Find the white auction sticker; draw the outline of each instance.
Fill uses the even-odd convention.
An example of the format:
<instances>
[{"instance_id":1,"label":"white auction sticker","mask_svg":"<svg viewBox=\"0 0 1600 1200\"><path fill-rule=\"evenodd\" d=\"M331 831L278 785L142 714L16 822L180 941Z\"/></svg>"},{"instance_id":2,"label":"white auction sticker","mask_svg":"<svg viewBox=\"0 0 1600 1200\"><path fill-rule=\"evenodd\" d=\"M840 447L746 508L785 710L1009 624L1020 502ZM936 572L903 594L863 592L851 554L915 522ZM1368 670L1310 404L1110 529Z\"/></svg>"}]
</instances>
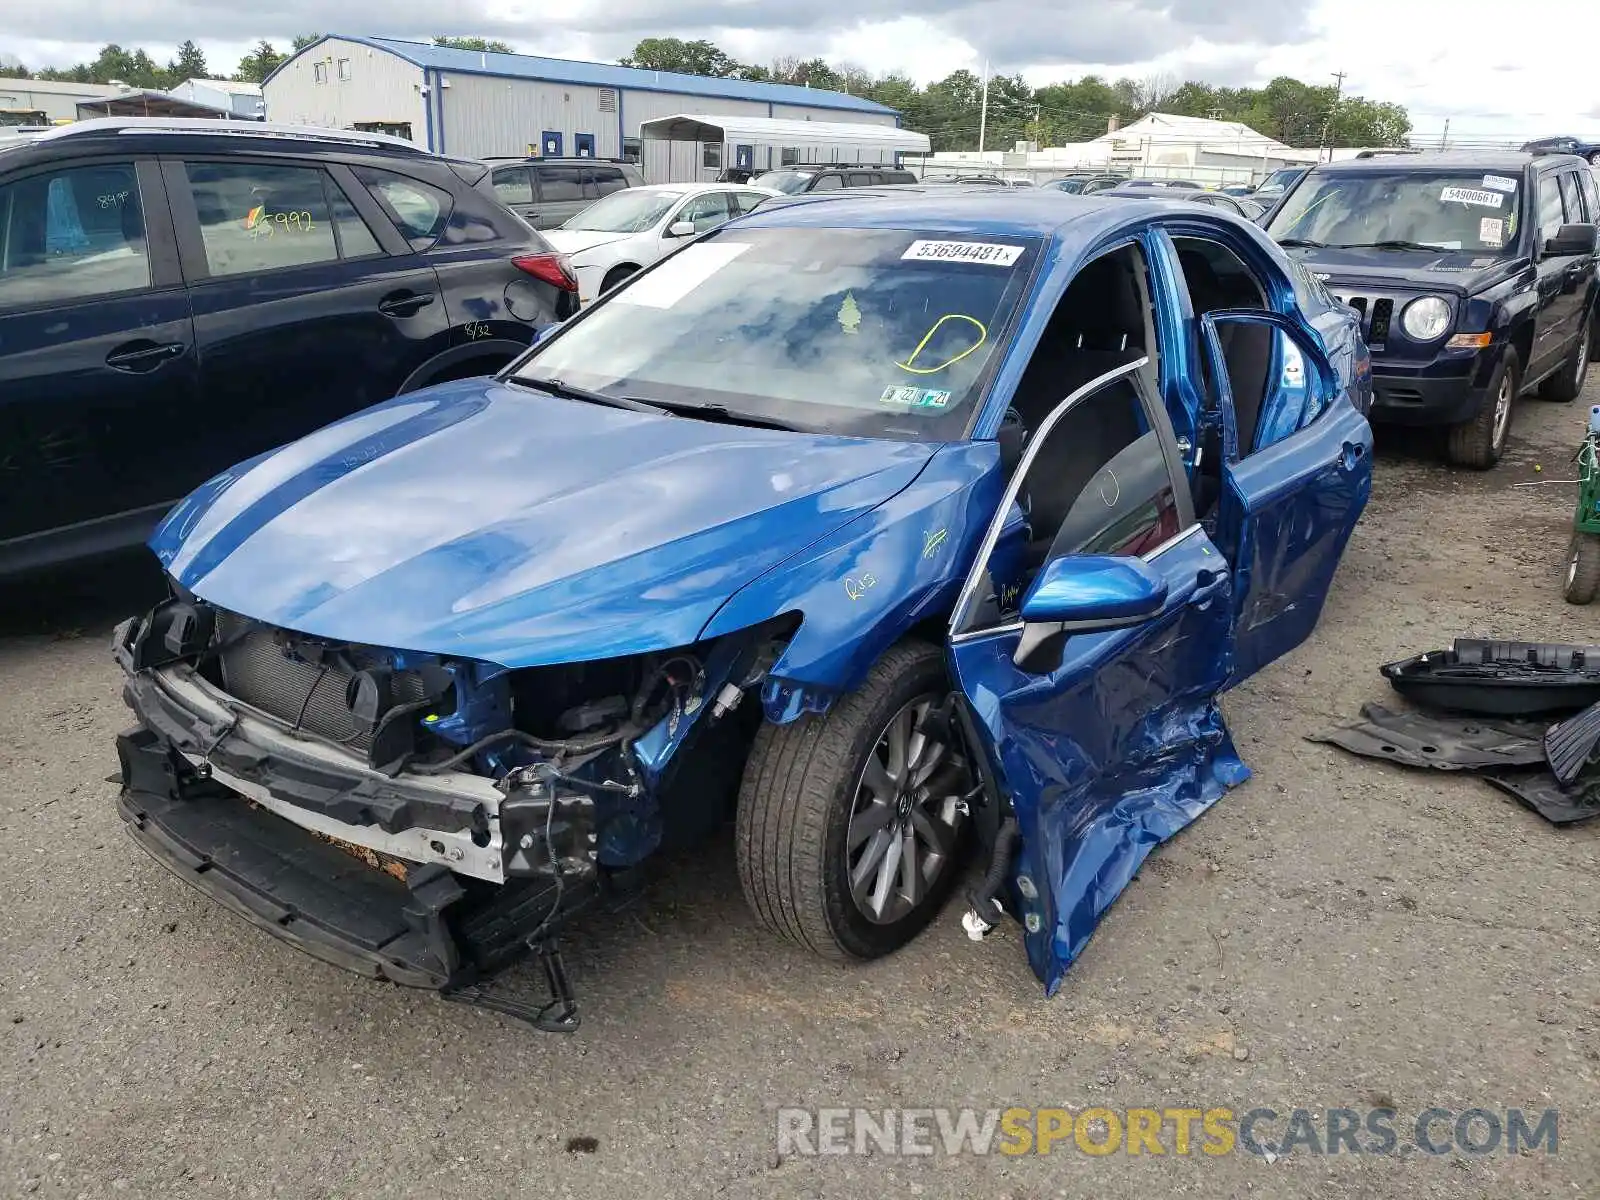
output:
<instances>
[{"instance_id":1,"label":"white auction sticker","mask_svg":"<svg viewBox=\"0 0 1600 1200\"><path fill-rule=\"evenodd\" d=\"M1013 266L1023 252L1024 246L988 243L932 240L915 240L902 255L902 260L964 262L990 266L1007 267Z\"/></svg>"},{"instance_id":2,"label":"white auction sticker","mask_svg":"<svg viewBox=\"0 0 1600 1200\"><path fill-rule=\"evenodd\" d=\"M1482 187L1502 192L1511 193L1516 191L1518 184L1516 179L1491 174L1483 176Z\"/></svg>"},{"instance_id":3,"label":"white auction sticker","mask_svg":"<svg viewBox=\"0 0 1600 1200\"><path fill-rule=\"evenodd\" d=\"M1480 218L1480 240L1486 244L1497 247L1501 246L1504 241L1504 221L1499 218Z\"/></svg>"},{"instance_id":4,"label":"white auction sticker","mask_svg":"<svg viewBox=\"0 0 1600 1200\"><path fill-rule=\"evenodd\" d=\"M1442 190L1440 199L1445 202L1460 202L1471 205L1496 209L1500 209L1504 202L1504 194L1500 192L1453 186L1448 186Z\"/></svg>"}]
</instances>

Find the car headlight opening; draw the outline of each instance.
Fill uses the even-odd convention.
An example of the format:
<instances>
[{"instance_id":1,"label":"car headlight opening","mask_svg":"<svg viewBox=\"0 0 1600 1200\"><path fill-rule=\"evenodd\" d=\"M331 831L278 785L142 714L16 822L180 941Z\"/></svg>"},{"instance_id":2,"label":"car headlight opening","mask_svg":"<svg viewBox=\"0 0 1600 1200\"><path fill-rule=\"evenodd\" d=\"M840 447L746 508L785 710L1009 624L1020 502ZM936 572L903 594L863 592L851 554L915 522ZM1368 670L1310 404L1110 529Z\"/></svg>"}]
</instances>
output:
<instances>
[{"instance_id":1,"label":"car headlight opening","mask_svg":"<svg viewBox=\"0 0 1600 1200\"><path fill-rule=\"evenodd\" d=\"M1452 314L1448 302L1437 296L1427 296L1412 301L1405 307L1401 319L1401 325L1408 337L1418 342L1430 342L1436 340L1447 332L1451 324Z\"/></svg>"}]
</instances>

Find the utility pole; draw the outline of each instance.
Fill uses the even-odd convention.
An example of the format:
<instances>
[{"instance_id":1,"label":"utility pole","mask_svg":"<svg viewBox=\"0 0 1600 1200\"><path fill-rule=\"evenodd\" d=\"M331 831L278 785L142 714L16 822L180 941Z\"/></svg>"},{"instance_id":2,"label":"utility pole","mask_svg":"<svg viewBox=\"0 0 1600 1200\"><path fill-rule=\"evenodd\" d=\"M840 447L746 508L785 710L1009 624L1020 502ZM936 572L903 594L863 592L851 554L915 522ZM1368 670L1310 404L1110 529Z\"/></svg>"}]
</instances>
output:
<instances>
[{"instance_id":1,"label":"utility pole","mask_svg":"<svg viewBox=\"0 0 1600 1200\"><path fill-rule=\"evenodd\" d=\"M1331 73L1336 80L1336 95L1325 121L1319 142L1318 155L1318 161L1321 162L1323 149L1327 146L1329 133L1333 116L1342 97L1342 84L1348 73L1341 71ZM1331 148L1328 148L1330 153L1331 161Z\"/></svg>"},{"instance_id":2,"label":"utility pole","mask_svg":"<svg viewBox=\"0 0 1600 1200\"><path fill-rule=\"evenodd\" d=\"M1446 118L1440 140L1439 149L1442 151L1447 149L1450 124L1450 119Z\"/></svg>"},{"instance_id":3,"label":"utility pole","mask_svg":"<svg viewBox=\"0 0 1600 1200\"><path fill-rule=\"evenodd\" d=\"M980 130L978 151L981 156L985 148L987 111L989 87L989 64L987 59L984 64L983 73L982 96L980 114Z\"/></svg>"}]
</instances>

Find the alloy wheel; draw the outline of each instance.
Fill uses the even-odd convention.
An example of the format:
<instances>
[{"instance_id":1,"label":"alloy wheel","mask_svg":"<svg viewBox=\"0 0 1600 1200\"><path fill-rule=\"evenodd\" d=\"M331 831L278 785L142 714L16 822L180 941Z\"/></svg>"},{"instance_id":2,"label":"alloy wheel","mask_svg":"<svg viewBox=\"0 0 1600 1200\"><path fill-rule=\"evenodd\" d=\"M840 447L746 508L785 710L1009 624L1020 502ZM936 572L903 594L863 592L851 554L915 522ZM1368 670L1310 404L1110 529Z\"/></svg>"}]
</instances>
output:
<instances>
[{"instance_id":1,"label":"alloy wheel","mask_svg":"<svg viewBox=\"0 0 1600 1200\"><path fill-rule=\"evenodd\" d=\"M934 885L946 871L953 870L959 831L965 818L970 772L960 747L952 745L922 726L938 698L927 694L903 706L883 728L859 776L845 843L850 893L858 909L871 923L885 925L903 919L934 893Z\"/></svg>"},{"instance_id":2,"label":"alloy wheel","mask_svg":"<svg viewBox=\"0 0 1600 1200\"><path fill-rule=\"evenodd\" d=\"M1514 385L1510 371L1503 373L1495 401L1493 437L1493 446L1498 451L1505 442L1509 426L1514 397Z\"/></svg>"}]
</instances>

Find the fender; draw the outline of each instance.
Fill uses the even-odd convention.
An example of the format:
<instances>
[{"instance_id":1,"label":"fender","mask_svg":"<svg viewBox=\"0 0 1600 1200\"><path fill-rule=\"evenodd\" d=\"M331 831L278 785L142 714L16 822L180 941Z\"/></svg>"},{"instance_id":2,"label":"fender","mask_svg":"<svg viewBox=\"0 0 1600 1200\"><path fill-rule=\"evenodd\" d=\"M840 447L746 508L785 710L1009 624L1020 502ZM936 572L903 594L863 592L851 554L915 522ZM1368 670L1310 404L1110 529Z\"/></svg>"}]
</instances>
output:
<instances>
[{"instance_id":1,"label":"fender","mask_svg":"<svg viewBox=\"0 0 1600 1200\"><path fill-rule=\"evenodd\" d=\"M395 394L402 395L430 385L442 373L459 364L478 359L503 356L507 363L525 353L531 343L523 343L504 338L491 338L454 346L429 359L410 374ZM483 374L492 374L500 368L496 368Z\"/></svg>"},{"instance_id":2,"label":"fender","mask_svg":"<svg viewBox=\"0 0 1600 1200\"><path fill-rule=\"evenodd\" d=\"M704 640L746 628L785 612L799 611L802 621L763 686L763 703L769 721L786 724L807 711L824 712L835 697L859 685L881 653L922 622L946 621L1002 493L997 442L984 441L944 445L908 488L745 585L712 616L699 636Z\"/></svg>"}]
</instances>

